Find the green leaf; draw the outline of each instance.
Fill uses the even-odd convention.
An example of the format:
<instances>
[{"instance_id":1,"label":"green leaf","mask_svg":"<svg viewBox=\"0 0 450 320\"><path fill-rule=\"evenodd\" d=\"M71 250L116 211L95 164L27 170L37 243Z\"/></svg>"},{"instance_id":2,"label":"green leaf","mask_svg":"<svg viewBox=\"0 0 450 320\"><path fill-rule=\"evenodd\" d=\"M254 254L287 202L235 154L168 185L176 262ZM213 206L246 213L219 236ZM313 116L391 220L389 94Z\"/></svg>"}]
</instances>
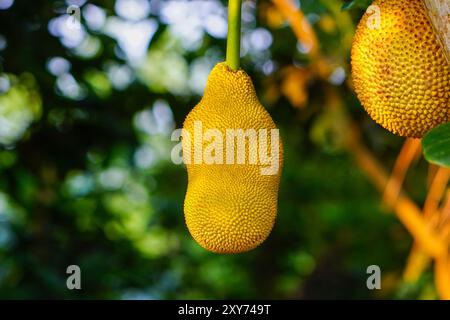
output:
<instances>
[{"instance_id":1,"label":"green leaf","mask_svg":"<svg viewBox=\"0 0 450 320\"><path fill-rule=\"evenodd\" d=\"M353 1L348 1L343 4L341 10L348 10L352 9L357 8L367 9L372 1L373 0L351 0Z\"/></svg>"},{"instance_id":2,"label":"green leaf","mask_svg":"<svg viewBox=\"0 0 450 320\"><path fill-rule=\"evenodd\" d=\"M450 167L450 122L436 127L425 135L422 141L423 151L425 158L431 163L446 167Z\"/></svg>"}]
</instances>

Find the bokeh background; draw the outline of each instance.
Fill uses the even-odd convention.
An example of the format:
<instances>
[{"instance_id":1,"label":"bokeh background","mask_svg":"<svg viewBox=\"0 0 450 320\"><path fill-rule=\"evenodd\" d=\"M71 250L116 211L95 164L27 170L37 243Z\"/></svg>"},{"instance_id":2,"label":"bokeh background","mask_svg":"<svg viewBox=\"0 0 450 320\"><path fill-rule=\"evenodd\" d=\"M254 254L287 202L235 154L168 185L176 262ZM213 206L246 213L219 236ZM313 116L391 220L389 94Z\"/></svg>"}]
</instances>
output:
<instances>
[{"instance_id":1,"label":"bokeh background","mask_svg":"<svg viewBox=\"0 0 450 320\"><path fill-rule=\"evenodd\" d=\"M362 5L342 10L343 0L304 0L291 2L302 11L313 28L325 67L318 62L307 42L300 42L277 6L271 1L243 1L242 67L252 76L259 97L280 128L286 154L279 199L279 215L273 232L264 244L252 252L236 255L218 255L205 251L192 240L184 224L183 201L187 183L185 167L171 163L170 152L175 143L170 140L171 131L181 126L185 116L201 97L209 71L218 62L224 60L227 28L226 1L143 0L55 1L0 0L0 298L151 299L251 298L300 299L323 298L436 298L432 269L428 268L413 282L404 280L403 273L413 239L389 208L382 205L382 196L345 141L356 132L367 150L389 173L405 140L388 133L368 118L352 90L350 79L350 48L355 26L366 8ZM417 203L423 203L426 196L428 164L420 158L409 173L404 188ZM366 288L366 268L374 263L382 269L382 289L371 291ZM80 265L82 273L82 290L68 290L66 268L72 264ZM81 27L74 28L65 12L70 4L81 7Z\"/></svg>"}]
</instances>

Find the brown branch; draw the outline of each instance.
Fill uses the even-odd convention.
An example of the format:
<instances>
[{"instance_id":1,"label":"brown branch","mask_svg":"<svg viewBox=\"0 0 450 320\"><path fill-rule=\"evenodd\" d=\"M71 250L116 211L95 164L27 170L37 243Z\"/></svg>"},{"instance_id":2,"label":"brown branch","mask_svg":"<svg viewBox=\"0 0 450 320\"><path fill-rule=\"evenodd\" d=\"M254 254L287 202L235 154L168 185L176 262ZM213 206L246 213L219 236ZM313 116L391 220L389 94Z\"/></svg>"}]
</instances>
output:
<instances>
[{"instance_id":1,"label":"brown branch","mask_svg":"<svg viewBox=\"0 0 450 320\"><path fill-rule=\"evenodd\" d=\"M429 19L431 23L445 55L448 62L450 65L450 6L448 0L422 0L427 13Z\"/></svg>"},{"instance_id":2,"label":"brown branch","mask_svg":"<svg viewBox=\"0 0 450 320\"><path fill-rule=\"evenodd\" d=\"M405 195L400 193L397 200L391 208L394 210L398 218L414 238L427 254L433 257L440 257L447 249L447 247L440 237L429 227L422 215L420 210L416 204ZM384 169L366 147L360 142L358 133L353 128L352 138L348 142L348 149L354 156L356 161L360 167L372 181L379 191L383 192L388 181L387 173Z\"/></svg>"},{"instance_id":3,"label":"brown branch","mask_svg":"<svg viewBox=\"0 0 450 320\"><path fill-rule=\"evenodd\" d=\"M402 148L397 158L391 175L384 191L383 198L383 202L392 207L396 201L402 189L402 186L406 175L413 161L418 158L421 154L421 141L418 139L406 139Z\"/></svg>"},{"instance_id":4,"label":"brown branch","mask_svg":"<svg viewBox=\"0 0 450 320\"><path fill-rule=\"evenodd\" d=\"M446 168L440 167L434 177L430 186L426 200L423 209L424 215L427 219L431 219L431 217L434 213L438 212L439 204L440 200L443 198L448 182L450 178L450 169Z\"/></svg>"},{"instance_id":5,"label":"brown branch","mask_svg":"<svg viewBox=\"0 0 450 320\"><path fill-rule=\"evenodd\" d=\"M445 300L450 300L450 261L449 256L450 255L446 254L436 259L435 268L435 278L436 288L438 291L441 298Z\"/></svg>"},{"instance_id":6,"label":"brown branch","mask_svg":"<svg viewBox=\"0 0 450 320\"><path fill-rule=\"evenodd\" d=\"M443 221L445 212L450 211L450 199L447 197L448 209L446 204L443 205L441 210L439 210L439 203L444 194L450 175L450 170L441 167L437 167L437 172L434 174L430 184L428 194L424 206L423 212L425 220L427 220L429 224L434 227L439 223L439 218ZM405 281L409 281L413 282L417 280L422 273L429 265L431 261L428 255L426 255L421 247L414 243L411 249L408 259L407 266L405 267L404 276ZM446 233L447 229L444 228L438 231L445 243L447 237ZM434 167L434 165L430 165L430 169ZM441 213L442 218L438 215Z\"/></svg>"},{"instance_id":7,"label":"brown branch","mask_svg":"<svg viewBox=\"0 0 450 320\"><path fill-rule=\"evenodd\" d=\"M318 56L319 52L318 41L315 33L302 11L297 9L295 5L289 0L272 0L272 1L280 12L286 18L295 34L297 38L309 51L308 53L313 57Z\"/></svg>"},{"instance_id":8,"label":"brown branch","mask_svg":"<svg viewBox=\"0 0 450 320\"><path fill-rule=\"evenodd\" d=\"M441 213L442 211L441 218L442 218L441 223L448 223L450 226L450 187L447 191L446 200L442 206Z\"/></svg>"},{"instance_id":9,"label":"brown branch","mask_svg":"<svg viewBox=\"0 0 450 320\"><path fill-rule=\"evenodd\" d=\"M441 261L436 267L436 276L442 278L443 269L442 258L448 251L448 244L433 230L431 230L417 205L399 190L397 200L389 205L394 211L401 222L413 237L420 248L424 253ZM289 22L298 39L305 44L310 44L311 49L309 53L313 59L312 64L321 77L327 76L323 70L330 70L329 66L322 66L327 64L320 54L317 38L314 31L301 11L296 8L290 0L272 0L272 1ZM355 125L348 135L347 148L353 155L358 165L366 174L379 191L383 193L388 183L389 179L385 169L378 162L368 149L361 142L359 136L359 131ZM448 288L439 289L442 298L448 297ZM442 287L442 279L438 282ZM448 263L444 267L449 268Z\"/></svg>"},{"instance_id":10,"label":"brown branch","mask_svg":"<svg viewBox=\"0 0 450 320\"><path fill-rule=\"evenodd\" d=\"M413 245L411 249L408 257L407 262L403 275L403 279L408 282L416 282L425 269L429 266L431 260L430 258L417 243L413 243Z\"/></svg>"}]
</instances>

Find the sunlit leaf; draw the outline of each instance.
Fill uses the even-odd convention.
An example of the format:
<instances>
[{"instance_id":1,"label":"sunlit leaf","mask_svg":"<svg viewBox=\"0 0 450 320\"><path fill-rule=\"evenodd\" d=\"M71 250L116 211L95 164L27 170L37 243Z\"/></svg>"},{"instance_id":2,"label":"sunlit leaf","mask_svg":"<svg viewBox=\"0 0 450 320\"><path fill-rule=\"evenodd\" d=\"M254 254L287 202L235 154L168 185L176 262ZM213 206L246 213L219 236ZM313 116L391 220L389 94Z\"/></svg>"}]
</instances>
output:
<instances>
[{"instance_id":1,"label":"sunlit leaf","mask_svg":"<svg viewBox=\"0 0 450 320\"><path fill-rule=\"evenodd\" d=\"M8 81L11 86L7 91L0 95L0 144L8 145L14 143L25 135L28 128L32 123L40 118L42 106L41 99L34 76L28 73L24 73L20 77L5 74L1 76Z\"/></svg>"}]
</instances>

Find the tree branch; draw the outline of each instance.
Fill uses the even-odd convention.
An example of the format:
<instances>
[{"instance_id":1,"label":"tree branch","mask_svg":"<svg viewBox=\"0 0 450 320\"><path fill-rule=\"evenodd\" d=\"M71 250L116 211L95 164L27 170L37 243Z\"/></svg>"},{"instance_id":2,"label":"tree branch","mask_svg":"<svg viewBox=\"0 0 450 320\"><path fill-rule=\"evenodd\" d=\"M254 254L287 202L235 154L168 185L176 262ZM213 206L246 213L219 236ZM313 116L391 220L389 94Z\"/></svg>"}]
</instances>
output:
<instances>
[{"instance_id":1,"label":"tree branch","mask_svg":"<svg viewBox=\"0 0 450 320\"><path fill-rule=\"evenodd\" d=\"M424 5L428 16L431 23L440 42L448 62L450 65L450 6L448 0L421 0Z\"/></svg>"}]
</instances>

